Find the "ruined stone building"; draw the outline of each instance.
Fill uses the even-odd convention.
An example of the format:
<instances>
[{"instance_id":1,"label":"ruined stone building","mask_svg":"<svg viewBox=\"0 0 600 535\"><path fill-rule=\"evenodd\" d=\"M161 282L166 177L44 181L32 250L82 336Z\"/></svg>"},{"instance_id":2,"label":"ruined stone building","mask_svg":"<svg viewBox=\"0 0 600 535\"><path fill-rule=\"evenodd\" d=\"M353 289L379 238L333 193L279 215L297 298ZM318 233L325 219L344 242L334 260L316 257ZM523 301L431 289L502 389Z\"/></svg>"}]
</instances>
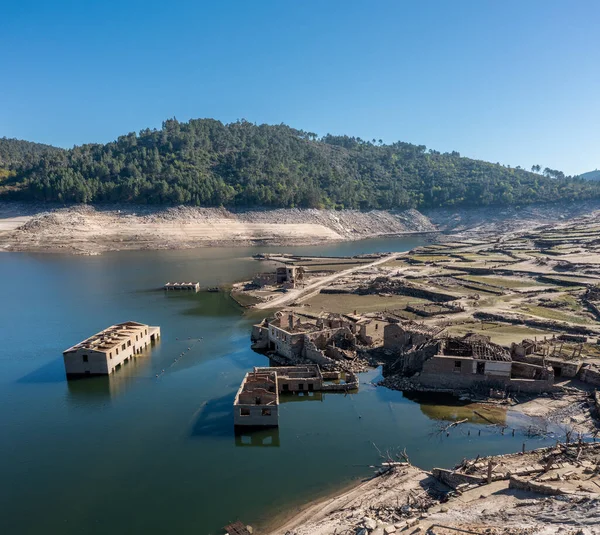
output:
<instances>
[{"instance_id":1,"label":"ruined stone building","mask_svg":"<svg viewBox=\"0 0 600 535\"><path fill-rule=\"evenodd\" d=\"M300 282L304 279L304 275L305 271L302 266L285 266L281 267L276 267L276 283L292 288L296 287L296 284Z\"/></svg>"},{"instance_id":2,"label":"ruined stone building","mask_svg":"<svg viewBox=\"0 0 600 535\"><path fill-rule=\"evenodd\" d=\"M141 353L155 341L160 338L160 327L153 327L137 322L129 321L114 325L69 348L63 352L63 357L67 378L91 375L107 375L112 373L131 358Z\"/></svg>"},{"instance_id":3,"label":"ruined stone building","mask_svg":"<svg viewBox=\"0 0 600 535\"><path fill-rule=\"evenodd\" d=\"M429 326L424 324L410 321L389 323L384 326L383 343L384 349L394 351L403 350L407 348L416 347L420 346L437 336L441 331L443 327Z\"/></svg>"},{"instance_id":4,"label":"ruined stone building","mask_svg":"<svg viewBox=\"0 0 600 535\"><path fill-rule=\"evenodd\" d=\"M246 374L234 399L234 425L250 427L274 427L278 425L280 394L320 392L324 387L324 375L317 365L305 365L301 366L267 367L256 367Z\"/></svg>"},{"instance_id":5,"label":"ruined stone building","mask_svg":"<svg viewBox=\"0 0 600 535\"><path fill-rule=\"evenodd\" d=\"M293 363L307 360L320 365L331 365L341 360L347 359L351 360L356 357L356 345L355 324L341 315L330 314L321 316L313 316L292 311L277 312L274 319L267 319L253 327L252 335L253 349L271 351Z\"/></svg>"},{"instance_id":6,"label":"ruined stone building","mask_svg":"<svg viewBox=\"0 0 600 535\"><path fill-rule=\"evenodd\" d=\"M234 399L234 426L259 426L272 427L278 425L279 396L277 385L277 375L274 370L260 371L255 370L246 374Z\"/></svg>"},{"instance_id":7,"label":"ruined stone building","mask_svg":"<svg viewBox=\"0 0 600 535\"><path fill-rule=\"evenodd\" d=\"M555 378L565 378L570 379L575 378L594 385L600 386L600 359L593 355L585 355L584 348L585 338L563 335L541 340L525 339L521 342L511 344L511 353L513 361L531 366L550 367L553 371Z\"/></svg>"},{"instance_id":8,"label":"ruined stone building","mask_svg":"<svg viewBox=\"0 0 600 535\"><path fill-rule=\"evenodd\" d=\"M478 335L467 335L462 338L453 338L449 337L439 340L437 353L425 361L419 379L422 384L429 386L471 386L476 382L484 381L498 383L503 383L511 378L512 360L508 351L500 346L490 343L489 338Z\"/></svg>"},{"instance_id":9,"label":"ruined stone building","mask_svg":"<svg viewBox=\"0 0 600 535\"><path fill-rule=\"evenodd\" d=\"M530 392L537 392L551 389L554 381L554 374L551 367L534 363L513 361L510 352L502 346L492 343L487 336L471 333L467 334L462 337L451 336L435 337L434 333L419 331L417 327L411 324L389 328L389 342L388 347L396 350L397 358L388 368L389 372L404 375L413 375L414 381L422 386L431 388L452 389L487 387Z\"/></svg>"},{"instance_id":10,"label":"ruined stone building","mask_svg":"<svg viewBox=\"0 0 600 535\"><path fill-rule=\"evenodd\" d=\"M268 286L281 286L282 288L289 289L294 288L304 280L305 269L301 266L281 266L276 268L275 272L259 273L254 276L252 283L255 286L261 287Z\"/></svg>"}]
</instances>

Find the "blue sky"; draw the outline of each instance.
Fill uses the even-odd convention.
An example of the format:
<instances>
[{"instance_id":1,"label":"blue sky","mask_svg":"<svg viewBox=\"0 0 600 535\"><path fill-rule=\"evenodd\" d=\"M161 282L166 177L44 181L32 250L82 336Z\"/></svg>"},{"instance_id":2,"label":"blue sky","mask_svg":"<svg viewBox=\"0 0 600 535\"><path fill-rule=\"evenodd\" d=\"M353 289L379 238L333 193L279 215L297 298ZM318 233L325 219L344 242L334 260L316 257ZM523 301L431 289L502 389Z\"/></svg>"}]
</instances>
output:
<instances>
[{"instance_id":1,"label":"blue sky","mask_svg":"<svg viewBox=\"0 0 600 535\"><path fill-rule=\"evenodd\" d=\"M413 0L316 0L173 1L5 0L0 3L0 135L70 147L81 143L110 141L123 133L161 126L163 119L176 116L179 120L210 117L229 122L241 118L257 123L283 123L320 134L343 133L369 139L400 140L513 166L538 164L576 174L600 167L600 2L596 0Z\"/></svg>"}]
</instances>

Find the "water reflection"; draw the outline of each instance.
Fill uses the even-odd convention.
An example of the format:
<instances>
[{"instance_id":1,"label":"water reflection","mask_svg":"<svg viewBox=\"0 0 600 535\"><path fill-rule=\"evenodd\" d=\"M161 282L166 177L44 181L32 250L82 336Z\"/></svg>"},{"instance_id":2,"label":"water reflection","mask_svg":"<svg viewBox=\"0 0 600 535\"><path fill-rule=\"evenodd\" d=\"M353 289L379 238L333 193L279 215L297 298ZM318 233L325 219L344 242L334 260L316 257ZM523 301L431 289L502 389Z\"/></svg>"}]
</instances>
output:
<instances>
[{"instance_id":1,"label":"water reflection","mask_svg":"<svg viewBox=\"0 0 600 535\"><path fill-rule=\"evenodd\" d=\"M67 380L67 386L68 400L76 406L89 405L94 405L99 401L105 399L113 399L122 394L135 383L139 383L143 376L142 372L150 367L149 349L143 353L122 364L119 369L109 375L74 378ZM63 378L64 376L64 366L63 368Z\"/></svg>"},{"instance_id":2,"label":"water reflection","mask_svg":"<svg viewBox=\"0 0 600 535\"><path fill-rule=\"evenodd\" d=\"M312 401L324 401L324 396L323 392L319 391L314 391L312 392L305 392L287 393L283 393L279 395L279 400L280 404L285 403L295 402Z\"/></svg>"},{"instance_id":3,"label":"water reflection","mask_svg":"<svg viewBox=\"0 0 600 535\"><path fill-rule=\"evenodd\" d=\"M210 292L204 291L199 292L181 291L176 292L164 292L165 299L177 301L189 304L189 308L181 311L181 314L185 315L215 317L223 317L240 316L244 313L237 304L231 297L229 291Z\"/></svg>"},{"instance_id":4,"label":"water reflection","mask_svg":"<svg viewBox=\"0 0 600 535\"><path fill-rule=\"evenodd\" d=\"M470 423L484 425L492 424L506 425L507 413L506 409L500 406L479 404L468 401L464 402L449 394L405 393L406 398L419 403L420 409L422 413L432 420L455 421L466 420Z\"/></svg>"},{"instance_id":5,"label":"water reflection","mask_svg":"<svg viewBox=\"0 0 600 535\"><path fill-rule=\"evenodd\" d=\"M279 447L280 445L279 428L257 429L247 430L236 428L235 433L235 443L236 447L248 446L259 447Z\"/></svg>"}]
</instances>

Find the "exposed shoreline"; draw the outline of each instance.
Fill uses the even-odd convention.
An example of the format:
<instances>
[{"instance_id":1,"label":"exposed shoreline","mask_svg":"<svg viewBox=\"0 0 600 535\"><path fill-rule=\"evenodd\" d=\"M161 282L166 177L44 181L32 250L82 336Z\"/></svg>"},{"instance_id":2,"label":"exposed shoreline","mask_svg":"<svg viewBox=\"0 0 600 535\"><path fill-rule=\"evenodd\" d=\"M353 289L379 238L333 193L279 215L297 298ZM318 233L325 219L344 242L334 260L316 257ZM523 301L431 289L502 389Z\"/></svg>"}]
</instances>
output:
<instances>
[{"instance_id":1,"label":"exposed shoreline","mask_svg":"<svg viewBox=\"0 0 600 535\"><path fill-rule=\"evenodd\" d=\"M107 251L183 249L222 246L280 246L315 245L375 238L383 238L446 233L455 236L475 236L510 233L590 213L600 208L600 202L587 201L538 205L465 208L442 208L423 212L412 209L401 211L372 210L364 212L359 210L277 209L235 209L180 206L175 207L134 205L54 205L0 202L0 251L57 252L71 254L96 255Z\"/></svg>"},{"instance_id":2,"label":"exposed shoreline","mask_svg":"<svg viewBox=\"0 0 600 535\"><path fill-rule=\"evenodd\" d=\"M257 210L233 212L220 208L173 207L167 208L130 207L123 209L115 207L100 208L81 205L42 211L29 205L0 204L0 251L57 252L94 255L109 251L137 250L184 249L203 247L228 246L270 246L315 245L372 238L429 234L437 232L436 226L427 218L415 210L394 213L381 211L366 212L301 209Z\"/></svg>"},{"instance_id":3,"label":"exposed shoreline","mask_svg":"<svg viewBox=\"0 0 600 535\"><path fill-rule=\"evenodd\" d=\"M374 476L309 503L286 518L274 518L272 524L264 526L260 533L268 535L333 535L337 533L385 534L415 531L448 535L455 532L520 534L536 532L555 533L579 527L582 534L593 533L586 530L597 524L600 489L593 467L598 458L598 444L562 444L530 451L465 460L454 470L434 469L428 472L405 462L384 463Z\"/></svg>"}]
</instances>

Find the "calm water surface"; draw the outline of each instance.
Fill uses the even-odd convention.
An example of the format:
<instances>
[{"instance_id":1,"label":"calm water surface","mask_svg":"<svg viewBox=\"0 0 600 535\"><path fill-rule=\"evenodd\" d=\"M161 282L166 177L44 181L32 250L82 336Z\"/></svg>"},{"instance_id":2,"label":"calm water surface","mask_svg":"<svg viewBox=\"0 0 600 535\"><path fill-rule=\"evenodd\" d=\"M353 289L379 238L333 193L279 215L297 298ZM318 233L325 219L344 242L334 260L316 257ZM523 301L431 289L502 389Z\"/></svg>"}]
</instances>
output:
<instances>
[{"instance_id":1,"label":"calm water surface","mask_svg":"<svg viewBox=\"0 0 600 535\"><path fill-rule=\"evenodd\" d=\"M252 366L269 364L266 358L250 350L249 331L256 318L245 314L225 293L168 294L156 289L169 280L199 280L203 286L245 280L261 267L250 255L282 249L256 248L215 248L183 251L120 252L94 257L0 253L0 279L3 283L0 322L0 534L216 534L224 524L237 519L260 526L285 509L317 497L371 473L370 465L379 461L373 442L380 449L406 447L412 462L422 467L449 466L466 456L519 450L524 436L501 436L485 428L480 438L475 424L442 438L433 434L440 418L452 418L455 409L406 399L400 393L371 386L379 371L361 375L361 392L348 396L331 394L309 398L290 397L281 407L279 430L235 437L233 431L232 400L242 378ZM138 358L111 377L66 382L61 351L112 323L131 319L162 327L162 340L148 356ZM285 248L303 254L340 255L409 249L420 244L421 237L402 239L381 239L313 247ZM540 446L542 442L528 439L528 447Z\"/></svg>"}]
</instances>

